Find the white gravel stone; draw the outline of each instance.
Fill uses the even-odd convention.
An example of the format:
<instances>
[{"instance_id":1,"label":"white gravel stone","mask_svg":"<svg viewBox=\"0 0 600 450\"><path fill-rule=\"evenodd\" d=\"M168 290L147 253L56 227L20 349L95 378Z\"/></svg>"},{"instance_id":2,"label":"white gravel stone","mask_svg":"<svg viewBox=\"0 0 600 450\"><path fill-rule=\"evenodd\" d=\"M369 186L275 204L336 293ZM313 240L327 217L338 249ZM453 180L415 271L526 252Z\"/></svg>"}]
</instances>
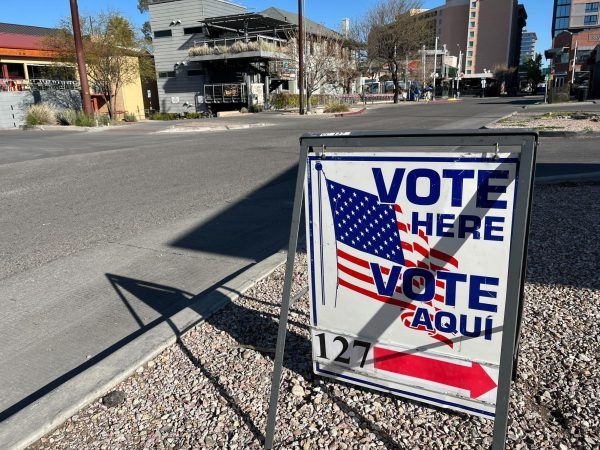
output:
<instances>
[{"instance_id":1,"label":"white gravel stone","mask_svg":"<svg viewBox=\"0 0 600 450\"><path fill-rule=\"evenodd\" d=\"M109 409L98 399L54 431L31 446L34 450L75 449L261 449L264 432L284 273L281 268L239 298L182 337L180 342L159 355L144 369L114 388L124 393L124 403ZM512 386L507 449L598 449L600 424L598 409L598 357L600 305L600 184L536 187L529 251L524 315L517 380ZM317 377L312 373L309 334L309 304L306 295L292 306L277 425L276 449L487 449L491 442L492 422ZM305 254L298 255L293 287L296 292L307 284Z\"/></svg>"}]
</instances>

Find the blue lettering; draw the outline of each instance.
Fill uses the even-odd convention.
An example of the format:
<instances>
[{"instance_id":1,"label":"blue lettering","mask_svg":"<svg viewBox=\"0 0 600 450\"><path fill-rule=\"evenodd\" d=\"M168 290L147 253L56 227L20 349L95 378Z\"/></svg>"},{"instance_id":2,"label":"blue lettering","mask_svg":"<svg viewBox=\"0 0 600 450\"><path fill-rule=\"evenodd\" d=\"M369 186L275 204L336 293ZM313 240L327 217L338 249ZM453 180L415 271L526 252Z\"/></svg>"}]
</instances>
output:
<instances>
[{"instance_id":1,"label":"blue lettering","mask_svg":"<svg viewBox=\"0 0 600 450\"><path fill-rule=\"evenodd\" d=\"M424 308L417 308L410 327L416 328L421 325L425 326L427 330L432 331L434 330L428 311Z\"/></svg>"},{"instance_id":2,"label":"blue lettering","mask_svg":"<svg viewBox=\"0 0 600 450\"><path fill-rule=\"evenodd\" d=\"M405 270L402 279L403 292L405 296L411 300L420 301L428 301L433 299L435 292L435 276L428 270L420 268L410 268ZM423 277L425 280L425 291L422 293L414 292L413 287L413 279L416 277Z\"/></svg>"},{"instance_id":3,"label":"blue lettering","mask_svg":"<svg viewBox=\"0 0 600 450\"><path fill-rule=\"evenodd\" d=\"M465 336L472 337L476 337L480 336L481 332L481 317L474 317L474 327L473 331L467 330L467 322L468 316L460 314L460 333Z\"/></svg>"},{"instance_id":4,"label":"blue lettering","mask_svg":"<svg viewBox=\"0 0 600 450\"><path fill-rule=\"evenodd\" d=\"M493 291L483 290L482 285L499 286L499 279L497 278L472 275L470 280L469 293L469 308L489 312L497 312L497 305L486 303L482 303L480 300L481 297L492 298L496 298L497 293Z\"/></svg>"},{"instance_id":5,"label":"blue lettering","mask_svg":"<svg viewBox=\"0 0 600 450\"><path fill-rule=\"evenodd\" d=\"M389 190L386 189L386 187L381 168L373 168L372 170L378 194L381 203L392 204L396 202L405 171L405 169L396 168Z\"/></svg>"},{"instance_id":6,"label":"blue lettering","mask_svg":"<svg viewBox=\"0 0 600 450\"><path fill-rule=\"evenodd\" d=\"M392 266L388 279L387 286L383 280L383 278L379 264L371 263L370 265L376 287L379 294L385 296L392 297L399 279L401 271L401 266Z\"/></svg>"},{"instance_id":7,"label":"blue lettering","mask_svg":"<svg viewBox=\"0 0 600 450\"><path fill-rule=\"evenodd\" d=\"M490 193L499 194L506 193L507 186L503 185L490 185L490 179L508 179L509 172L505 170L480 170L478 173L478 185L476 206L480 208L493 209L506 209L507 205L507 202L503 200L496 200L488 198Z\"/></svg>"},{"instance_id":8,"label":"blue lettering","mask_svg":"<svg viewBox=\"0 0 600 450\"><path fill-rule=\"evenodd\" d=\"M499 223L504 224L504 217L487 216L485 217L484 234L484 240L495 241L503 241L503 235L498 235L492 234L496 231L502 233L504 229L503 226L495 226L494 223Z\"/></svg>"},{"instance_id":9,"label":"blue lettering","mask_svg":"<svg viewBox=\"0 0 600 450\"><path fill-rule=\"evenodd\" d=\"M419 212L412 212L412 233L418 236L419 227L424 226L425 228L425 234L431 236L433 232L433 213L426 213L426 219L422 221L419 218Z\"/></svg>"},{"instance_id":10,"label":"blue lettering","mask_svg":"<svg viewBox=\"0 0 600 450\"><path fill-rule=\"evenodd\" d=\"M454 233L451 231L444 231L447 229L452 230L454 224L455 214L438 214L437 221L437 236L444 237L454 237ZM447 220L452 220L451 223L445 221Z\"/></svg>"},{"instance_id":11,"label":"blue lettering","mask_svg":"<svg viewBox=\"0 0 600 450\"><path fill-rule=\"evenodd\" d=\"M446 281L446 296L445 301L446 305L451 306L455 306L456 302L456 282L466 282L467 278L467 275L459 273L453 273L441 271L438 271L437 274L438 279Z\"/></svg>"},{"instance_id":12,"label":"blue lettering","mask_svg":"<svg viewBox=\"0 0 600 450\"><path fill-rule=\"evenodd\" d=\"M465 238L467 233L472 234L473 239L480 239L480 234L479 230L481 226L481 220L478 216L466 215L459 215L459 221L458 234L459 238Z\"/></svg>"},{"instance_id":13,"label":"blue lettering","mask_svg":"<svg viewBox=\"0 0 600 450\"><path fill-rule=\"evenodd\" d=\"M470 179L474 178L474 170L447 170L443 170L443 177L452 179L452 206L457 207L461 207L463 199L463 191L464 179Z\"/></svg>"},{"instance_id":14,"label":"blue lettering","mask_svg":"<svg viewBox=\"0 0 600 450\"><path fill-rule=\"evenodd\" d=\"M431 169L416 169L409 172L407 179L407 197L412 204L419 205L433 205L439 200L440 194L440 186L441 182L439 174L435 171ZM421 196L417 194L417 183L419 178L427 178L429 181L429 192L427 196Z\"/></svg>"},{"instance_id":15,"label":"blue lettering","mask_svg":"<svg viewBox=\"0 0 600 450\"><path fill-rule=\"evenodd\" d=\"M440 331L446 333L454 333L458 330L456 327L457 323L455 315L450 312L442 311L438 311L435 315L435 328ZM442 321L443 317L448 319L444 324Z\"/></svg>"}]
</instances>

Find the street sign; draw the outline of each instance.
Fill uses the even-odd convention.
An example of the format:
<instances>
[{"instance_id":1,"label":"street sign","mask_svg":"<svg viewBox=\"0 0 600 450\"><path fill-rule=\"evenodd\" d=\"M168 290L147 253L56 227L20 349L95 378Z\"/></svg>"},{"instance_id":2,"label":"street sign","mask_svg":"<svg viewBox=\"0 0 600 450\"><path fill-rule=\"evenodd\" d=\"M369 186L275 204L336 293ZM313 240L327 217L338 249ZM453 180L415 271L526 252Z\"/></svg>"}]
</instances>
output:
<instances>
[{"instance_id":1,"label":"street sign","mask_svg":"<svg viewBox=\"0 0 600 450\"><path fill-rule=\"evenodd\" d=\"M314 373L383 390L429 403L487 417L494 417L500 359L515 195L519 157L510 153L499 153L482 157L471 153L455 153L451 157L443 153L402 153L377 154L349 153L327 153L325 158L309 155L306 194L311 290Z\"/></svg>"},{"instance_id":2,"label":"street sign","mask_svg":"<svg viewBox=\"0 0 600 450\"><path fill-rule=\"evenodd\" d=\"M531 132L485 130L417 133L373 132L369 133L337 132L306 135L301 139L301 151L271 392L265 448L272 448L290 302L293 267L303 195L306 208L313 370L317 374L422 402L494 419L493 450L504 449L510 389L520 328L526 247L537 135Z\"/></svg>"}]
</instances>

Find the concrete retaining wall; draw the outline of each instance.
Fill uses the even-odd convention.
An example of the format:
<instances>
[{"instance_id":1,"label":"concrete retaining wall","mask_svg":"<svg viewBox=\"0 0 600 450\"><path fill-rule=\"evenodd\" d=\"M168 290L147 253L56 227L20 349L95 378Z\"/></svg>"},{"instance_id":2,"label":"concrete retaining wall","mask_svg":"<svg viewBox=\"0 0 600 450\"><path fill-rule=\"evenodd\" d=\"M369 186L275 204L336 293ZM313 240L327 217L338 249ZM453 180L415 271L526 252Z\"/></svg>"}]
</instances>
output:
<instances>
[{"instance_id":1,"label":"concrete retaining wall","mask_svg":"<svg viewBox=\"0 0 600 450\"><path fill-rule=\"evenodd\" d=\"M0 93L0 129L5 128L17 128L25 124L25 113L29 106L39 103L46 103L57 109L73 109L80 110L82 106L80 94L78 90L50 90L46 91L18 92L4 92Z\"/></svg>"}]
</instances>

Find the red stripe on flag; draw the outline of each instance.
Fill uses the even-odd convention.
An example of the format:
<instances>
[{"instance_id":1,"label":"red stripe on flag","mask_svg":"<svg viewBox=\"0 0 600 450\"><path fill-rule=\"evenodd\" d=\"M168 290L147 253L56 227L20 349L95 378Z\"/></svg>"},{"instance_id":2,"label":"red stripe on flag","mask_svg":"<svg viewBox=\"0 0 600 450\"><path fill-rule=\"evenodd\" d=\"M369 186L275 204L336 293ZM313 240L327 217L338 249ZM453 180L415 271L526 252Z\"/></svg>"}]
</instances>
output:
<instances>
[{"instance_id":1,"label":"red stripe on flag","mask_svg":"<svg viewBox=\"0 0 600 450\"><path fill-rule=\"evenodd\" d=\"M373 278L356 271L342 265L342 264L338 263L338 268L340 271L352 276L364 282L371 283L369 284L374 284L374 280Z\"/></svg>"},{"instance_id":2,"label":"red stripe on flag","mask_svg":"<svg viewBox=\"0 0 600 450\"><path fill-rule=\"evenodd\" d=\"M397 222L397 225L399 230L404 232L408 232L408 228L407 224L406 224L402 222Z\"/></svg>"},{"instance_id":3,"label":"red stripe on flag","mask_svg":"<svg viewBox=\"0 0 600 450\"><path fill-rule=\"evenodd\" d=\"M429 265L421 261L417 261L417 265L420 269L421 268L429 269Z\"/></svg>"},{"instance_id":4,"label":"red stripe on flag","mask_svg":"<svg viewBox=\"0 0 600 450\"><path fill-rule=\"evenodd\" d=\"M435 249L436 248L432 248L430 251L431 256L435 258L446 262L452 265L456 268L458 268L459 263L458 262L454 257L445 253Z\"/></svg>"},{"instance_id":5,"label":"red stripe on flag","mask_svg":"<svg viewBox=\"0 0 600 450\"><path fill-rule=\"evenodd\" d=\"M427 243L429 242L428 235L427 237L422 229L419 229L419 236Z\"/></svg>"},{"instance_id":6,"label":"red stripe on flag","mask_svg":"<svg viewBox=\"0 0 600 450\"><path fill-rule=\"evenodd\" d=\"M423 257L428 258L429 256L429 252L423 247L417 243L415 243L417 242L413 243L413 247L416 252L420 253Z\"/></svg>"},{"instance_id":7,"label":"red stripe on flag","mask_svg":"<svg viewBox=\"0 0 600 450\"><path fill-rule=\"evenodd\" d=\"M339 285L347 288L351 290L384 303L386 303L401 307L407 309L415 310L416 308L413 304L407 303L390 297L382 296L361 287L356 286L340 278L338 278Z\"/></svg>"},{"instance_id":8,"label":"red stripe on flag","mask_svg":"<svg viewBox=\"0 0 600 450\"><path fill-rule=\"evenodd\" d=\"M342 258L347 260L355 264L364 268L370 269L370 266L368 262L358 258L352 255L347 253L342 250L338 249L337 251L337 255Z\"/></svg>"},{"instance_id":9,"label":"red stripe on flag","mask_svg":"<svg viewBox=\"0 0 600 450\"><path fill-rule=\"evenodd\" d=\"M394 210L400 213L402 213L402 211L401 207L397 204L394 205Z\"/></svg>"},{"instance_id":10,"label":"red stripe on flag","mask_svg":"<svg viewBox=\"0 0 600 450\"><path fill-rule=\"evenodd\" d=\"M436 287L445 288L445 284L444 281L440 280L436 280Z\"/></svg>"},{"instance_id":11,"label":"red stripe on flag","mask_svg":"<svg viewBox=\"0 0 600 450\"><path fill-rule=\"evenodd\" d=\"M435 294L434 297L435 300L440 302L444 302L444 297L440 294Z\"/></svg>"},{"instance_id":12,"label":"red stripe on flag","mask_svg":"<svg viewBox=\"0 0 600 450\"><path fill-rule=\"evenodd\" d=\"M402 249L412 252L413 252L413 248L412 245L406 242L402 241L401 244Z\"/></svg>"}]
</instances>

